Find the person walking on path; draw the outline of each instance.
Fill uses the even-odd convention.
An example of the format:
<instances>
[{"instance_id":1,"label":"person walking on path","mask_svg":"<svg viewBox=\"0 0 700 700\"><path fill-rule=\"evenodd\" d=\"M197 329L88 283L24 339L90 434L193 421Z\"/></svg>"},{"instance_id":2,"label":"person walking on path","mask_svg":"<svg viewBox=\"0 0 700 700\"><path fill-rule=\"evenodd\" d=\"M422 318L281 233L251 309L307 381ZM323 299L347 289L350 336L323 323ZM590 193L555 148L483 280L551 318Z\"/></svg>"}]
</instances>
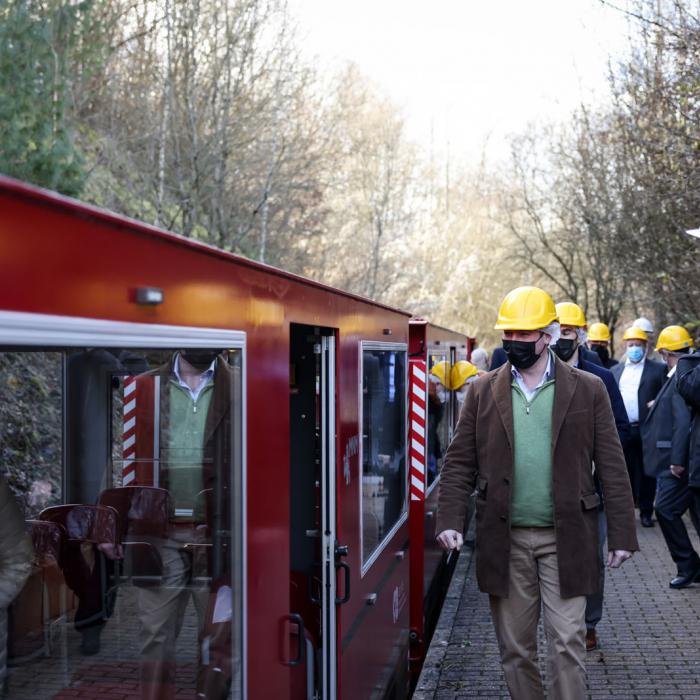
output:
<instances>
[{"instance_id":1,"label":"person walking on path","mask_svg":"<svg viewBox=\"0 0 700 700\"><path fill-rule=\"evenodd\" d=\"M560 337L553 349L558 356L569 365L598 376L604 383L610 400L617 430L623 449L629 436L629 424L623 400L616 382L611 372L603 367L588 361L582 351L587 338L586 330L587 324L583 308L572 302L563 302L556 305L556 309L560 328ZM585 617L586 623L586 651L594 651L598 646L596 627L602 618L604 598L606 544L607 525L602 500L598 511L600 571L600 586L598 591L587 596ZM600 482L594 471L594 482L597 492L601 494Z\"/></svg>"},{"instance_id":2,"label":"person walking on path","mask_svg":"<svg viewBox=\"0 0 700 700\"><path fill-rule=\"evenodd\" d=\"M630 438L624 446L626 463L636 503L639 507L641 524L645 527L653 527L652 517L657 480L646 475L643 466L644 460L640 430L640 426L644 423L650 408L666 379L667 369L664 364L647 358L648 337L645 331L635 326L626 329L623 338L627 349L625 362L617 365L611 369L622 395L630 424Z\"/></svg>"},{"instance_id":3,"label":"person walking on path","mask_svg":"<svg viewBox=\"0 0 700 700\"><path fill-rule=\"evenodd\" d=\"M496 330L501 330L508 363L472 383L446 457L439 488L436 539L445 550L460 549L469 495L477 488L476 535L476 570L480 589L488 594L506 681L513 699L541 700L545 693L537 662L537 625L542 605L548 642L547 671L550 697L579 700L585 697L585 596L599 590L598 525L599 496L593 484L593 462L601 480L608 520L609 566L618 567L638 549L630 485L608 395L601 379L563 363L547 347L558 338L555 304L549 295L537 287L521 287L508 293L500 308Z\"/></svg>"},{"instance_id":4,"label":"person walking on path","mask_svg":"<svg viewBox=\"0 0 700 700\"><path fill-rule=\"evenodd\" d=\"M689 489L687 468L690 433L691 411L678 391L675 375L678 360L692 350L693 342L686 329L680 326L670 326L663 329L659 335L656 349L666 361L669 369L666 381L655 400L641 429L646 476L657 478L655 507L656 515L671 556L677 567L677 574L670 582L670 588L678 589L690 586L700 573L700 558L692 545L682 516L690 507L696 516L692 495Z\"/></svg>"},{"instance_id":5,"label":"person walking on path","mask_svg":"<svg viewBox=\"0 0 700 700\"><path fill-rule=\"evenodd\" d=\"M588 339L590 350L598 355L601 364L604 368L609 369L620 363L611 356L611 336L609 328L605 323L598 322L591 324L588 330Z\"/></svg>"}]
</instances>

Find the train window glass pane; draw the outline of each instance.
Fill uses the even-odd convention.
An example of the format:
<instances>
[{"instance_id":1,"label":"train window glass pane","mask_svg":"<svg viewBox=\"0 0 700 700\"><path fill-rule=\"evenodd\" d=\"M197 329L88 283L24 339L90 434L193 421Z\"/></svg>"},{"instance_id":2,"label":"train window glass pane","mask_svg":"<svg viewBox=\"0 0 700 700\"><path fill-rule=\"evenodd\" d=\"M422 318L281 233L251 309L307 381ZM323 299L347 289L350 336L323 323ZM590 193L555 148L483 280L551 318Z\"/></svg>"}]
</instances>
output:
<instances>
[{"instance_id":1,"label":"train window glass pane","mask_svg":"<svg viewBox=\"0 0 700 700\"><path fill-rule=\"evenodd\" d=\"M0 353L0 401L1 467L2 473L25 519L31 517L45 507L62 501L62 464L63 442L62 428L63 398L63 355L59 352L47 352L27 353L14 351Z\"/></svg>"},{"instance_id":2,"label":"train window glass pane","mask_svg":"<svg viewBox=\"0 0 700 700\"><path fill-rule=\"evenodd\" d=\"M427 482L429 487L440 472L449 441L450 402L450 392L447 385L450 372L450 366L444 354L429 354L428 414Z\"/></svg>"},{"instance_id":3,"label":"train window glass pane","mask_svg":"<svg viewBox=\"0 0 700 700\"><path fill-rule=\"evenodd\" d=\"M363 466L362 497L363 563L367 561L399 519L405 508L406 482L405 394L406 380L406 355L404 351L367 349L363 353L363 429L362 462Z\"/></svg>"},{"instance_id":4,"label":"train window glass pane","mask_svg":"<svg viewBox=\"0 0 700 700\"><path fill-rule=\"evenodd\" d=\"M125 690L135 697L242 697L242 409L241 350L68 349L62 351L0 350L3 434L0 498L4 520L0 533L0 557L12 564L2 570L5 591L12 589L11 604L0 612L0 625L7 625L6 648L10 665L8 698L60 697L64 691L90 698Z\"/></svg>"}]
</instances>

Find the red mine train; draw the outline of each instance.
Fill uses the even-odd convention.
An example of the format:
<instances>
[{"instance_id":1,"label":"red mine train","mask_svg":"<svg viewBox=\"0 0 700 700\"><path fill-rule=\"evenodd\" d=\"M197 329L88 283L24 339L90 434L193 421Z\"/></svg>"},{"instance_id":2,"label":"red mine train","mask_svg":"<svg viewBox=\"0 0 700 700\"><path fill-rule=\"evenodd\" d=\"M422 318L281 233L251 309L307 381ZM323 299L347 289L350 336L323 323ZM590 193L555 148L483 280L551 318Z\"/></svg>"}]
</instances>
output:
<instances>
[{"instance_id":1,"label":"red mine train","mask_svg":"<svg viewBox=\"0 0 700 700\"><path fill-rule=\"evenodd\" d=\"M0 359L3 414L2 472L35 549L16 578L7 614L8 698L211 698L344 698L405 697L422 661L451 568L434 543L433 516L442 457L457 420L456 393L429 378L437 364L443 373L470 354L472 340L388 307L5 178L0 178ZM0 535L0 559L21 557Z\"/></svg>"}]
</instances>

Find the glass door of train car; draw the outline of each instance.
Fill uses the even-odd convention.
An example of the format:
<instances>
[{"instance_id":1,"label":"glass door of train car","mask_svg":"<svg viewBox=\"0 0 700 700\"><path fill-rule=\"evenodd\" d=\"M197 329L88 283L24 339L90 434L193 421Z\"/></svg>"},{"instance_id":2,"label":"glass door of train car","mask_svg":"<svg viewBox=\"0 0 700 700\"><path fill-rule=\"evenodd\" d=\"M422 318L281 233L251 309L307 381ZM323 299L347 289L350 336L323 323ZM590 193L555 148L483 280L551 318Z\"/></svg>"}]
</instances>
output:
<instances>
[{"instance_id":1,"label":"glass door of train car","mask_svg":"<svg viewBox=\"0 0 700 700\"><path fill-rule=\"evenodd\" d=\"M348 550L336 540L336 443L335 336L333 330L293 323L290 330L290 626L289 659L287 663L291 668L291 696L294 700L322 698L330 700L337 694L337 640L338 608L349 596L349 569L343 558Z\"/></svg>"},{"instance_id":2,"label":"glass door of train car","mask_svg":"<svg viewBox=\"0 0 700 700\"><path fill-rule=\"evenodd\" d=\"M3 697L20 700L66 696L92 698L117 694L137 698L245 698L244 421L244 333L206 329L158 326L151 337L147 325L5 313L0 314L0 391L3 395L3 476L0 482L3 516L0 544L4 561L12 562L3 572L5 590L14 590L7 614L8 691Z\"/></svg>"}]
</instances>

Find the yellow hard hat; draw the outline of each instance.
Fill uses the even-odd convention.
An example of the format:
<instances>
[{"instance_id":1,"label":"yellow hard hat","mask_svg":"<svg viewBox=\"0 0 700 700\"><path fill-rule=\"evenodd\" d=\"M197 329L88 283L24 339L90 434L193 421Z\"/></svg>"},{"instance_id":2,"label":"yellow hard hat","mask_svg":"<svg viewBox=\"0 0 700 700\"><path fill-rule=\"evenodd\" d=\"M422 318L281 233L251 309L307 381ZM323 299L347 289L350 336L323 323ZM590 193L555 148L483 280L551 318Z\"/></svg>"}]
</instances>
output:
<instances>
[{"instance_id":1,"label":"yellow hard hat","mask_svg":"<svg viewBox=\"0 0 700 700\"><path fill-rule=\"evenodd\" d=\"M646 342L648 341L648 337L646 333L641 329L635 326L631 326L625 330L623 337L625 341L634 339Z\"/></svg>"},{"instance_id":2,"label":"yellow hard hat","mask_svg":"<svg viewBox=\"0 0 700 700\"><path fill-rule=\"evenodd\" d=\"M694 343L688 332L683 326L673 325L664 328L659 335L655 349L658 351L664 349L670 351L676 351L685 348L693 347Z\"/></svg>"},{"instance_id":3,"label":"yellow hard hat","mask_svg":"<svg viewBox=\"0 0 700 700\"><path fill-rule=\"evenodd\" d=\"M581 307L573 302L563 302L555 305L556 311L560 325L583 327L587 326L585 315Z\"/></svg>"},{"instance_id":4,"label":"yellow hard hat","mask_svg":"<svg viewBox=\"0 0 700 700\"><path fill-rule=\"evenodd\" d=\"M588 340L594 342L610 342L610 331L608 326L604 323L598 322L591 325L588 330Z\"/></svg>"},{"instance_id":5,"label":"yellow hard hat","mask_svg":"<svg viewBox=\"0 0 700 700\"><path fill-rule=\"evenodd\" d=\"M460 360L455 363L450 372L450 389L455 390L459 389L469 378L478 374L478 370L474 364L464 360Z\"/></svg>"},{"instance_id":6,"label":"yellow hard hat","mask_svg":"<svg viewBox=\"0 0 700 700\"><path fill-rule=\"evenodd\" d=\"M541 289L530 286L525 286L514 289L507 294L500 307L495 330L538 330L548 326L557 319L555 304L551 296Z\"/></svg>"},{"instance_id":7,"label":"yellow hard hat","mask_svg":"<svg viewBox=\"0 0 700 700\"><path fill-rule=\"evenodd\" d=\"M444 386L448 387L447 368L447 362L445 361L438 362L431 368L430 373L438 379Z\"/></svg>"}]
</instances>

